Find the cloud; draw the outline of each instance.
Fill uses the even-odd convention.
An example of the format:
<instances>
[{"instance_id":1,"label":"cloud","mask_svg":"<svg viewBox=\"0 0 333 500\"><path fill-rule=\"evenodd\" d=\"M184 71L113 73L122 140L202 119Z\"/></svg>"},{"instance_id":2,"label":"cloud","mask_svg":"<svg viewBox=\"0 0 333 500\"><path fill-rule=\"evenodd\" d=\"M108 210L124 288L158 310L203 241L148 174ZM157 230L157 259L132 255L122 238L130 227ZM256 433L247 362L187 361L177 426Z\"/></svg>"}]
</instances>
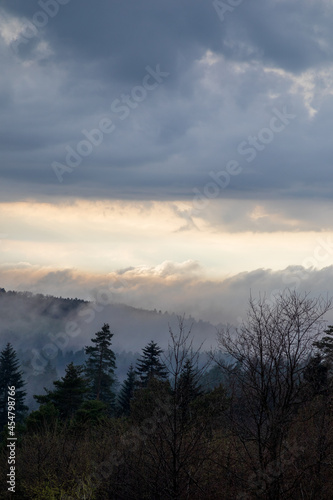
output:
<instances>
[{"instance_id":1,"label":"cloud","mask_svg":"<svg viewBox=\"0 0 333 500\"><path fill-rule=\"evenodd\" d=\"M219 195L235 199L273 195L283 199L329 197L332 190L330 117L333 110L332 5L324 0L243 2L221 22L211 2L197 0L163 1L157 3L152 0L117 2L100 1L97 6L86 0L72 0L59 8L59 12L13 53L11 44L23 36L41 8L38 4L11 0L2 3L3 21L0 26L0 54L3 71L0 104L2 119L0 130L2 156L0 171L3 199L14 200L36 199L57 201L60 197L143 200L192 200L194 188L201 189L210 181L209 172L219 172L232 159L239 161L244 171ZM71 172L66 172L61 185L50 165L55 161L66 164L67 147L77 150L79 142L86 139L81 130L92 131L106 118L114 123L115 129ZM275 134L271 142L260 144L254 160L248 164L248 156L238 153L238 146L268 127L275 108L281 111L285 107L296 117L283 132ZM143 101L133 102L126 120L111 109L112 104L141 85L149 66L155 70L157 66L169 76L156 89L149 91ZM184 227L194 226L189 218Z\"/></svg>"},{"instance_id":2,"label":"cloud","mask_svg":"<svg viewBox=\"0 0 333 500\"><path fill-rule=\"evenodd\" d=\"M209 278L195 261L180 263L165 262L158 266L149 268L142 267L126 269L104 275L80 272L76 270L54 270L36 267L24 268L0 268L1 286L7 289L25 290L58 296L87 299L102 304L112 304L124 303L132 306L151 310L155 309L189 316L214 323L231 323L237 325L246 315L250 293L254 297L265 294L269 300L273 300L274 294L288 288L294 288L301 293L310 291L313 296L332 294L333 265L319 269L290 266L283 270L259 269L249 272L242 272L219 279ZM328 320L333 321L333 313L329 313Z\"/></svg>"},{"instance_id":3,"label":"cloud","mask_svg":"<svg viewBox=\"0 0 333 500\"><path fill-rule=\"evenodd\" d=\"M319 237L329 238L332 231L331 209L332 177L331 119L333 110L332 3L325 0L261 0L241 3L221 19L210 1L188 0L99 1L73 0L59 4L54 15L41 7L42 2L2 1L0 15L0 55L2 71L0 86L0 167L2 232L0 254L3 264L0 274L6 287L75 296L110 285L115 299L135 305L192 313L217 322L223 317L232 320L245 308L249 290L274 290L287 278L296 283L302 271L287 266L310 262ZM319 290L321 281L330 290L322 270L316 269L298 285ZM330 254L315 267L326 267L330 276ZM126 295L120 280L126 279Z\"/></svg>"},{"instance_id":4,"label":"cloud","mask_svg":"<svg viewBox=\"0 0 333 500\"><path fill-rule=\"evenodd\" d=\"M199 211L193 202L182 201L165 202L110 200L111 201L58 200L58 204L26 202L0 204L1 228L0 257L5 269L27 268L39 272L41 268L53 271L74 270L78 272L105 275L116 270L122 270L129 276L140 272L141 276L159 277L161 283L181 275L190 279L203 273L216 279L245 270L251 271L261 267L277 270L296 264L319 267L327 266L332 263L331 253L320 242L326 242L329 249L332 233L331 203L324 200L312 200L311 205L306 199L282 200L273 199L204 199L206 205ZM9 285L12 289L21 282L8 280Z\"/></svg>"}]
</instances>

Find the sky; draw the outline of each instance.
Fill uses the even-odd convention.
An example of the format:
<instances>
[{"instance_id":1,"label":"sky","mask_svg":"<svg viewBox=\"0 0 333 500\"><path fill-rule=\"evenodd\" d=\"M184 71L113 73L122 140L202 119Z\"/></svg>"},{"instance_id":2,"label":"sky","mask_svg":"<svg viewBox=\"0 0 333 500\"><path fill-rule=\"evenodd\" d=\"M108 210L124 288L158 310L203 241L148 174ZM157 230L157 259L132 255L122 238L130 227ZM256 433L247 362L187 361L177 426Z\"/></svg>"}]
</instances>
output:
<instances>
[{"instance_id":1,"label":"sky","mask_svg":"<svg viewBox=\"0 0 333 500\"><path fill-rule=\"evenodd\" d=\"M107 292L111 299L139 307L183 312L212 321L236 320L251 293L273 293L288 286L313 293L332 294L333 254L332 214L333 10L333 0L158 0L101 0L94 2L87 0L0 0L0 193L0 283L5 288L89 299Z\"/></svg>"}]
</instances>

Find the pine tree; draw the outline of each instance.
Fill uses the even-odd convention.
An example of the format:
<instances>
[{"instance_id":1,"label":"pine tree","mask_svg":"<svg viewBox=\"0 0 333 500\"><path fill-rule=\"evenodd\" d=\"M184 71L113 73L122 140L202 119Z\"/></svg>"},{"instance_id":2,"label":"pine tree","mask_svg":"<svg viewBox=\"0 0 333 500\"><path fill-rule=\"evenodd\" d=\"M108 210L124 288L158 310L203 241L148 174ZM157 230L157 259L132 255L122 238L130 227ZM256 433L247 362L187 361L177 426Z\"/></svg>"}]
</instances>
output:
<instances>
[{"instance_id":1,"label":"pine tree","mask_svg":"<svg viewBox=\"0 0 333 500\"><path fill-rule=\"evenodd\" d=\"M146 387L148 383L151 378L155 378L159 380L163 380L167 379L168 372L164 364L160 359L163 350L159 348L157 344L153 340L143 349L143 353L137 362L136 368L136 372L140 379L139 385L142 387Z\"/></svg>"},{"instance_id":2,"label":"pine tree","mask_svg":"<svg viewBox=\"0 0 333 500\"><path fill-rule=\"evenodd\" d=\"M320 340L321 341L314 342L314 346L315 346L321 351L326 362L330 365L333 363L333 325L328 325L328 329L327 329L323 332L327 335Z\"/></svg>"},{"instance_id":3,"label":"pine tree","mask_svg":"<svg viewBox=\"0 0 333 500\"><path fill-rule=\"evenodd\" d=\"M59 412L60 417L64 420L73 417L83 402L86 394L88 393L89 389L86 379L82 376L83 368L80 366L76 366L71 362L66 368L66 375L59 380L52 383L56 388L52 391L45 389L47 394L45 395L35 395L34 398L41 404L52 403Z\"/></svg>"},{"instance_id":4,"label":"pine tree","mask_svg":"<svg viewBox=\"0 0 333 500\"><path fill-rule=\"evenodd\" d=\"M43 430L50 429L55 427L59 421L59 412L53 403L49 402L40 406L38 410L32 411L28 416L26 422L26 426L29 433L38 433Z\"/></svg>"},{"instance_id":5,"label":"pine tree","mask_svg":"<svg viewBox=\"0 0 333 500\"><path fill-rule=\"evenodd\" d=\"M193 401L203 394L203 392L200 387L199 381L201 374L194 368L193 363L190 359L187 359L184 364L182 368L180 373L178 382L175 387L176 395L176 400L183 420L185 420L189 417L190 413L190 406Z\"/></svg>"},{"instance_id":6,"label":"pine tree","mask_svg":"<svg viewBox=\"0 0 333 500\"><path fill-rule=\"evenodd\" d=\"M0 431L6 423L7 425L8 407L8 387L15 386L15 418L19 423L23 419L28 408L24 403L26 392L23 388L25 384L22 377L23 373L19 369L20 365L15 351L9 342L6 346L0 353Z\"/></svg>"},{"instance_id":7,"label":"pine tree","mask_svg":"<svg viewBox=\"0 0 333 500\"><path fill-rule=\"evenodd\" d=\"M95 346L85 346L85 352L88 357L85 366L85 372L87 377L90 382L91 394L92 399L100 400L108 404L112 407L114 405L115 397L113 387L115 383L115 377L114 373L116 366L114 353L110 348L113 334L110 330L109 324L104 324L101 330L95 333L95 338L91 339Z\"/></svg>"},{"instance_id":8,"label":"pine tree","mask_svg":"<svg viewBox=\"0 0 333 500\"><path fill-rule=\"evenodd\" d=\"M136 373L132 364L131 364L127 373L127 377L123 383L119 394L117 403L118 409L118 414L121 415L128 416L130 413L130 404L133 397L136 385Z\"/></svg>"},{"instance_id":9,"label":"pine tree","mask_svg":"<svg viewBox=\"0 0 333 500\"><path fill-rule=\"evenodd\" d=\"M317 353L316 355L311 358L304 370L304 379L307 383L306 388L307 394L309 397L309 391L314 394L318 394L322 393L326 391L328 387L328 367L326 363L325 363L321 354Z\"/></svg>"},{"instance_id":10,"label":"pine tree","mask_svg":"<svg viewBox=\"0 0 333 500\"><path fill-rule=\"evenodd\" d=\"M102 401L96 400L88 400L83 402L83 403L77 412L75 418L75 423L74 428L78 429L90 428L101 423L107 416L108 410L108 405Z\"/></svg>"},{"instance_id":11,"label":"pine tree","mask_svg":"<svg viewBox=\"0 0 333 500\"><path fill-rule=\"evenodd\" d=\"M200 373L195 369L191 360L187 359L185 362L180 374L178 388L184 399L188 400L189 402L195 399L203 393L199 383Z\"/></svg>"}]
</instances>

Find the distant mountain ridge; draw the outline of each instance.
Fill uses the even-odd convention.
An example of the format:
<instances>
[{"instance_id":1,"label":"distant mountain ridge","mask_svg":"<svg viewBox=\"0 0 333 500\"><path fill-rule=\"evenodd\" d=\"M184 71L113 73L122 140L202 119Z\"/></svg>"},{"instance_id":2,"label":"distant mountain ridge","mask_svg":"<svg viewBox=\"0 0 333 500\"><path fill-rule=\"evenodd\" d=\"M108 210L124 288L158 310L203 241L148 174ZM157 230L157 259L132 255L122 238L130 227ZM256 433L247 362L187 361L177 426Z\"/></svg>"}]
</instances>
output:
<instances>
[{"instance_id":1,"label":"distant mountain ridge","mask_svg":"<svg viewBox=\"0 0 333 500\"><path fill-rule=\"evenodd\" d=\"M163 349L168 346L169 332L169 326L177 333L178 321L178 316L172 313L140 309L122 304L101 304L89 302L79 299L64 298L26 292L6 291L2 288L0 292L0 345L10 341L16 349L25 350L34 349L43 350L46 344L55 345L64 352L71 350L79 350L89 343L92 336L105 323L109 323L114 336L113 341L114 349L120 351L140 351L143 346L152 339L159 343ZM185 322L188 329L192 326L192 333L197 345L207 339L203 349L208 350L216 341L216 327L205 321L197 321L190 317Z\"/></svg>"},{"instance_id":2,"label":"distant mountain ridge","mask_svg":"<svg viewBox=\"0 0 333 500\"><path fill-rule=\"evenodd\" d=\"M30 408L37 407L32 397L33 394L43 393L43 387L52 388L52 382L64 374L66 365L72 361L76 364L82 364L85 358L84 347L91 344L91 339L104 323L109 323L113 334L113 349L116 353L117 375L119 382L124 379L130 363L135 363L143 347L151 340L156 341L163 349L167 348L170 336L169 331L170 326L175 334L178 330L178 316L167 312L143 310L122 304L99 304L77 299L64 298L26 292L6 291L0 287L0 350L4 348L7 342L11 343L17 352L25 378L28 382L28 390L27 401ZM206 338L202 351L208 351L216 342L216 327L207 322L186 318L185 323L187 329L191 327L191 332L195 340L194 347L198 347Z\"/></svg>"}]
</instances>

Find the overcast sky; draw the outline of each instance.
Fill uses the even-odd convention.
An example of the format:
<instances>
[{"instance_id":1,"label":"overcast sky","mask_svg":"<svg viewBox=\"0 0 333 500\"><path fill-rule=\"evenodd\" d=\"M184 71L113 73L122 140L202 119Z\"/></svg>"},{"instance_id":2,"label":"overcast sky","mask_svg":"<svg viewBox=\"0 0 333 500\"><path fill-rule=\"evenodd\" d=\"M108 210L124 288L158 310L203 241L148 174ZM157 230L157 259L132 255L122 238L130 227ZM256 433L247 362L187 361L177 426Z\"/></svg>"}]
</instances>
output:
<instances>
[{"instance_id":1,"label":"overcast sky","mask_svg":"<svg viewBox=\"0 0 333 500\"><path fill-rule=\"evenodd\" d=\"M333 294L331 282L333 247L332 225L333 7L332 0L266 0L213 2L209 0L97 0L1 0L0 5L0 147L1 205L0 277L5 288L26 289L60 295L91 296L90 284L95 289L120 276L126 280L126 294L121 299L142 307L175 308L219 319L219 309L231 282L241 284L245 297L251 289L267 292L289 285Z\"/></svg>"}]
</instances>

